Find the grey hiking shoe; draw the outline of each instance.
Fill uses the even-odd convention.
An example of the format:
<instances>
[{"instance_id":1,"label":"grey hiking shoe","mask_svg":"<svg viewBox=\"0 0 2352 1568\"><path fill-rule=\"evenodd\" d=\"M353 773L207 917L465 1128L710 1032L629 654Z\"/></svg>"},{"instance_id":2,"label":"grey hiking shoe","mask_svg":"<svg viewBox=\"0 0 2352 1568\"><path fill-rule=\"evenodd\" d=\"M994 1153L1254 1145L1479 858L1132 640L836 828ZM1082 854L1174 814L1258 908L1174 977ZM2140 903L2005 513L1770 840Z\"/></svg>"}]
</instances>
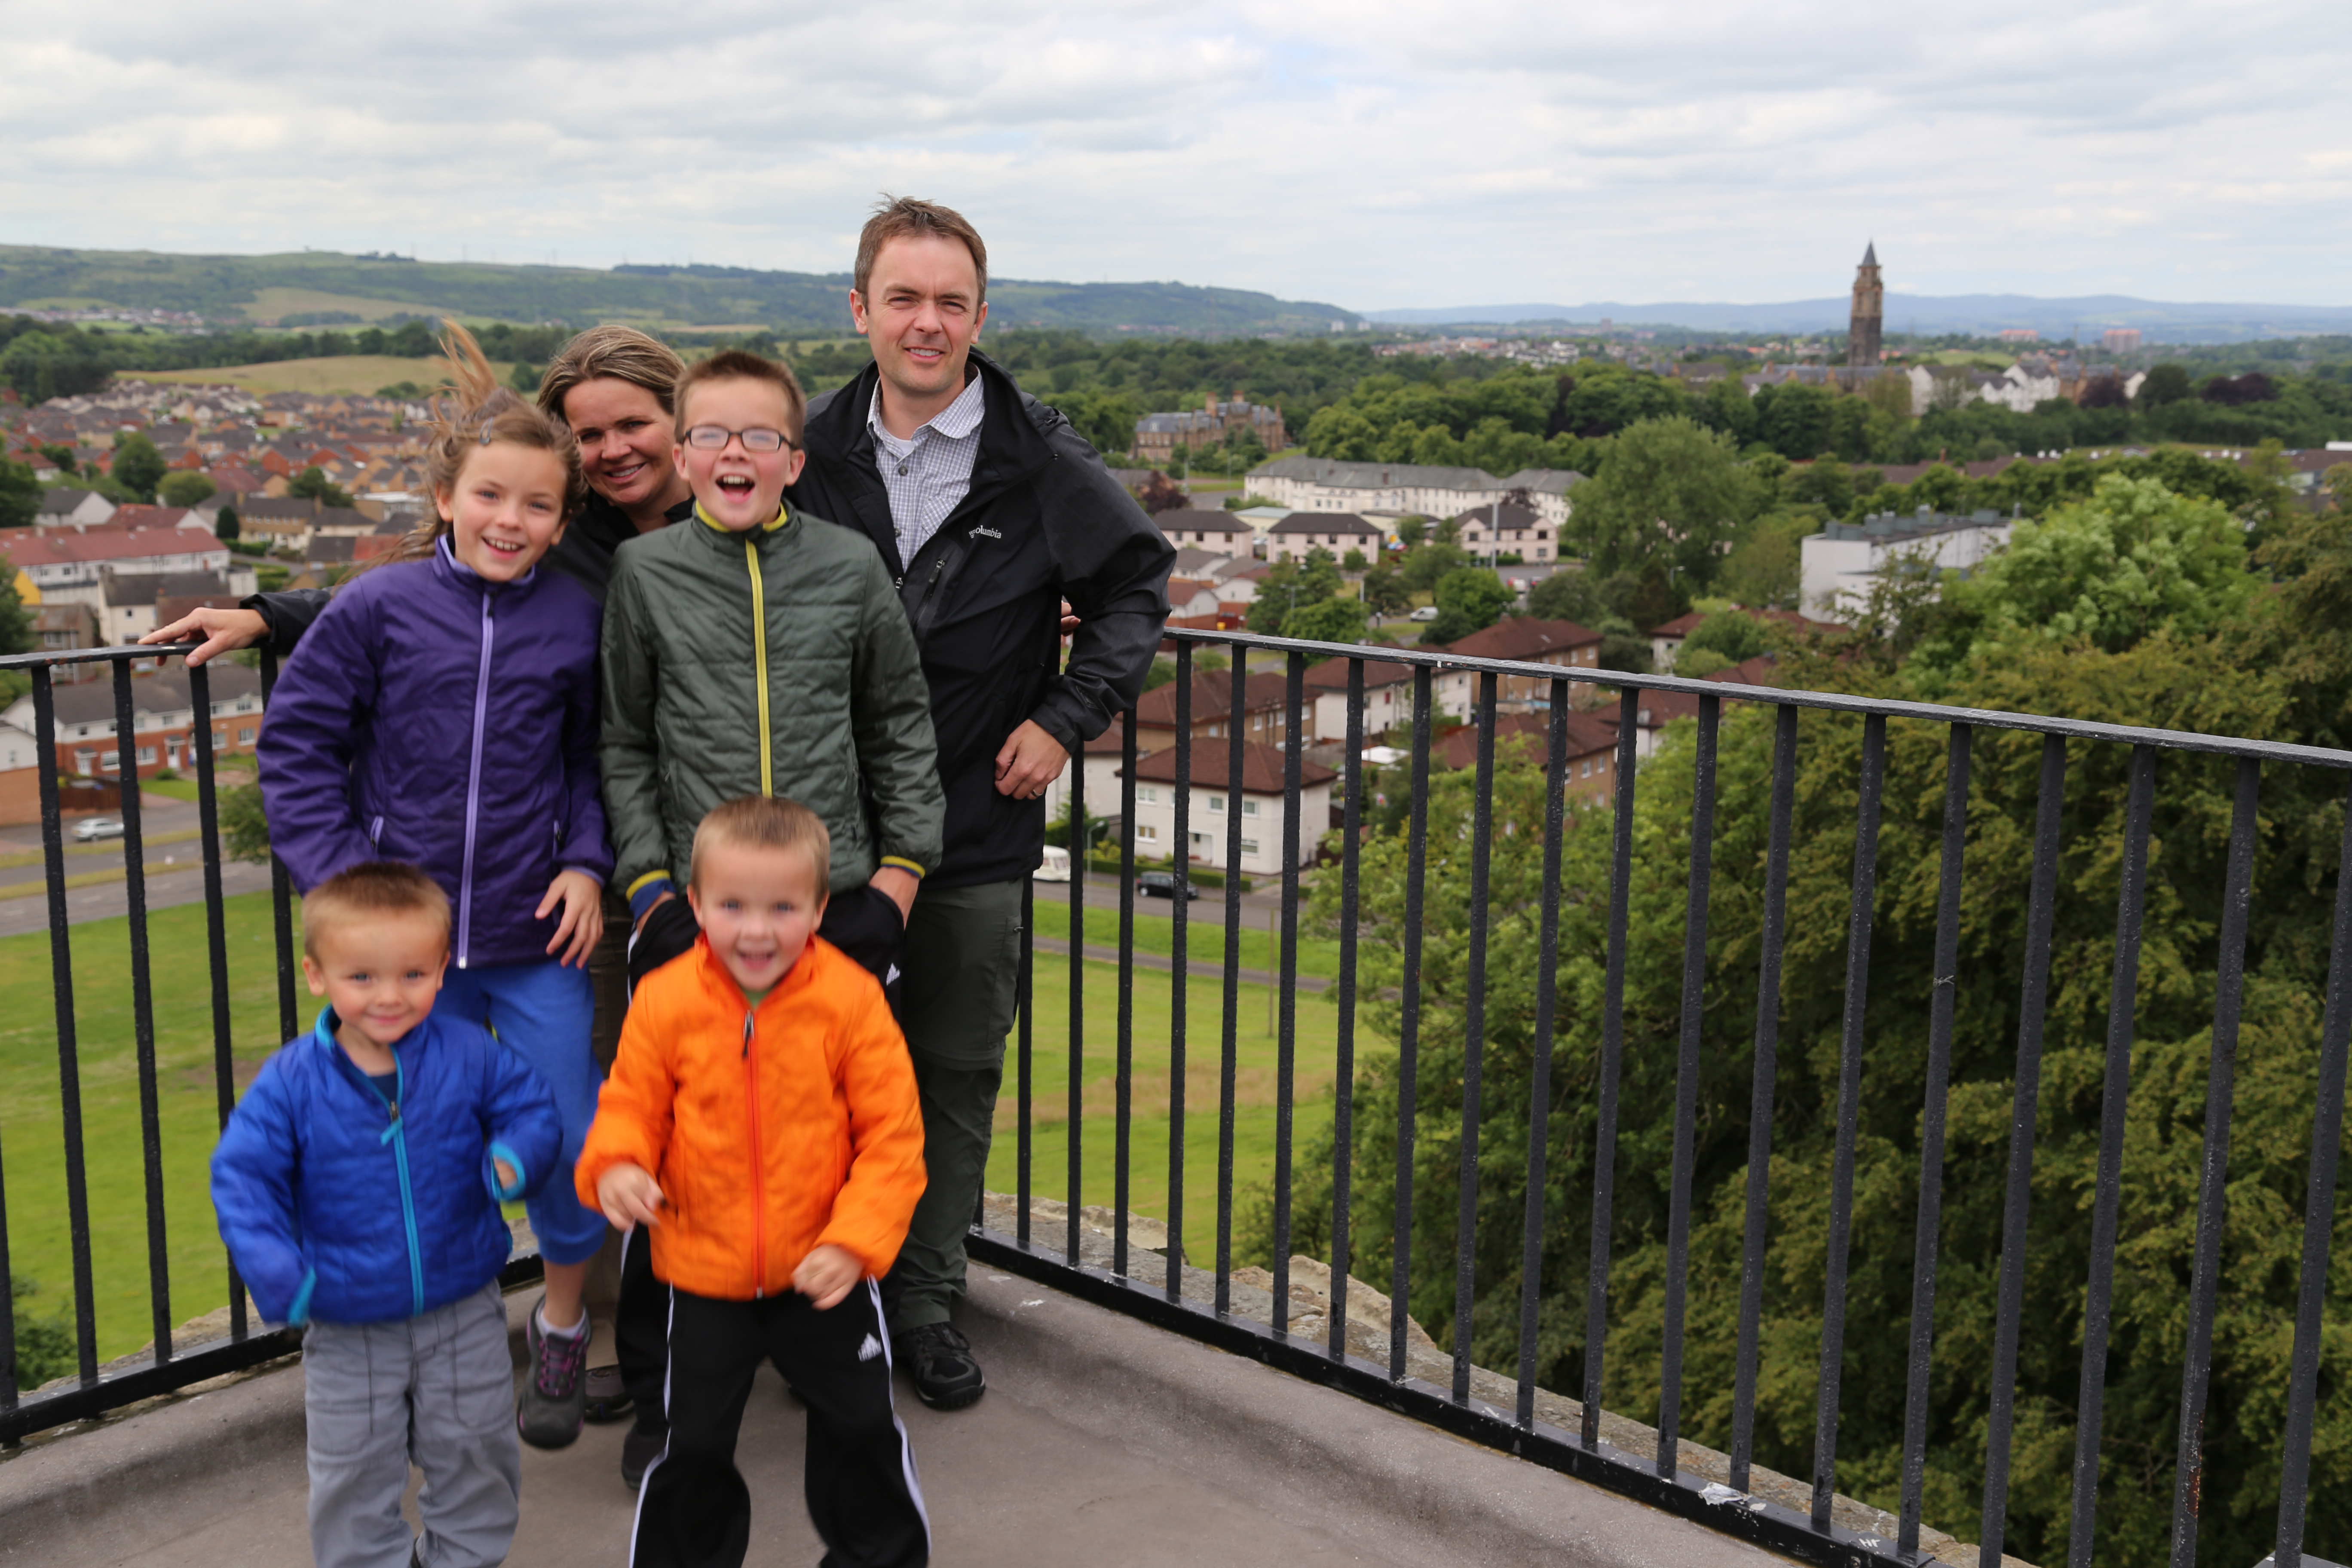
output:
<instances>
[{"instance_id":1,"label":"grey hiking shoe","mask_svg":"<svg viewBox=\"0 0 2352 1568\"><path fill-rule=\"evenodd\" d=\"M545 1332L540 1309L534 1309L527 1322L527 1345L530 1366L519 1404L517 1425L522 1440L542 1449L562 1448L576 1440L583 1426L586 1393L585 1362L591 1338L587 1331L570 1336Z\"/></svg>"},{"instance_id":2,"label":"grey hiking shoe","mask_svg":"<svg viewBox=\"0 0 2352 1568\"><path fill-rule=\"evenodd\" d=\"M919 1397L927 1405L942 1410L961 1409L976 1402L985 1391L985 1379L965 1335L947 1322L919 1326L902 1334L894 1348L897 1361L910 1370Z\"/></svg>"},{"instance_id":3,"label":"grey hiking shoe","mask_svg":"<svg viewBox=\"0 0 2352 1568\"><path fill-rule=\"evenodd\" d=\"M589 1367L585 1373L585 1420L592 1424L607 1424L628 1417L634 1414L634 1402L624 1386L618 1366Z\"/></svg>"}]
</instances>

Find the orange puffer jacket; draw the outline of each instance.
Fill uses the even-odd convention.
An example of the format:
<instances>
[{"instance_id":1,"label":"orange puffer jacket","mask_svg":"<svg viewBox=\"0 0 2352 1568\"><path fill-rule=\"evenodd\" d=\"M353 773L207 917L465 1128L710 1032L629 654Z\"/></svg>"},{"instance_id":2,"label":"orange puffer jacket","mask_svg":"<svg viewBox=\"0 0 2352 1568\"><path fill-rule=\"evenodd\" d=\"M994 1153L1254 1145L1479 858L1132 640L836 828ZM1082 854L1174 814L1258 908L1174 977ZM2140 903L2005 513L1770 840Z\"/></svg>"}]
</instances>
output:
<instances>
[{"instance_id":1,"label":"orange puffer jacket","mask_svg":"<svg viewBox=\"0 0 2352 1568\"><path fill-rule=\"evenodd\" d=\"M893 1264L926 1180L918 1093L907 1047L873 976L830 944L814 937L795 965L754 1010L704 939L689 954L657 970L636 988L614 1065L574 1171L580 1198L593 1208L602 1173L625 1161L654 1172L664 1195L663 1219L652 1228L653 1266L665 1281L699 1296L739 1300L783 1293L806 1254L823 1243L844 1247L877 1278Z\"/></svg>"}]
</instances>

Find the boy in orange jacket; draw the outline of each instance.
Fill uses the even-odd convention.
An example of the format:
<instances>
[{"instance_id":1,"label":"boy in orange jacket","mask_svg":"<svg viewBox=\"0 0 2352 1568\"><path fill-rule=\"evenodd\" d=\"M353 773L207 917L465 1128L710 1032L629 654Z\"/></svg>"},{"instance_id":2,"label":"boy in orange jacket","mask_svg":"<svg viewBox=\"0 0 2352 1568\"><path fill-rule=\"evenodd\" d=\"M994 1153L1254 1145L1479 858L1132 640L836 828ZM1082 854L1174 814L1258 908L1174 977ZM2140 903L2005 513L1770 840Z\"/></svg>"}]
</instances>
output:
<instances>
[{"instance_id":1,"label":"boy in orange jacket","mask_svg":"<svg viewBox=\"0 0 2352 1568\"><path fill-rule=\"evenodd\" d=\"M771 1359L809 1407L804 1491L829 1563L913 1568L928 1562L929 1531L910 1447L892 1406L889 1338L876 1282L894 1260L925 1183L919 1098L907 1048L872 974L814 934L826 902L829 836L814 812L784 798L744 797L712 809L695 833L688 894L702 933L692 952L640 983L574 1175L580 1194L618 1226L648 1226L655 1270L669 1292L669 1444L645 1475L631 1560L635 1568L737 1568L749 1547L750 1494L731 1458L758 1363Z\"/></svg>"}]
</instances>

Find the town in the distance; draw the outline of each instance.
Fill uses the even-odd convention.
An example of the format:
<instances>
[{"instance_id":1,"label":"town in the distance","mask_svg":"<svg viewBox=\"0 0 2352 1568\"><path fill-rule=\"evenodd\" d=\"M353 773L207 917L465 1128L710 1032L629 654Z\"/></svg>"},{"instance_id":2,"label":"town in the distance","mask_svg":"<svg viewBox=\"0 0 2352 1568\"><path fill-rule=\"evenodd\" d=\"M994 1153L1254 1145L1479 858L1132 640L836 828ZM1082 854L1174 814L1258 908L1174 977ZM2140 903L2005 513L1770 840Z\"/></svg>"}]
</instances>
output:
<instances>
[{"instance_id":1,"label":"town in the distance","mask_svg":"<svg viewBox=\"0 0 2352 1568\"><path fill-rule=\"evenodd\" d=\"M1603 795L1617 739L1608 672L1638 669L1769 686L1791 650L1868 623L1904 577L1964 578L2026 524L2089 498L2103 475L2159 479L2179 495L2221 503L2251 529L2281 511L2352 505L2352 336L2166 345L2126 325L2047 343L2032 327L1933 336L1889 331L1875 244L1856 268L1846 334L1735 336L1642 323L1339 327L1230 334L1038 326L992 333L983 345L1086 434L1177 549L1171 626L1456 650L1572 669L1570 769L1580 795ZM230 606L257 590L331 584L387 551L425 514L419 433L433 389L430 314L226 324L192 312L78 305L0 317L0 653L121 646L202 605ZM101 808L119 776L113 687L60 673L56 716L69 807ZM177 661L160 661L133 680L137 769L143 779L191 769L198 716ZM662 331L688 355L731 343L785 358L813 392L848 379L865 357L857 339L672 324ZM1190 700L1195 734L1288 745L1283 680L1254 676L1233 713L1234 682L1202 669ZM25 678L0 671L0 825L39 815L32 699ZM257 668L224 660L210 677L211 743L233 769L253 751L264 700ZM573 322L471 322L523 389ZM1308 670L1307 754L1328 763L1345 731L1344 661ZM1376 745L1409 719L1410 671L1368 666L1366 737ZM1439 757L1462 764L1475 742L1468 680L1434 683ZM1174 741L1172 656L1135 718L1145 756ZM1549 682L1501 692L1502 724L1531 733L1547 721ZM1697 699L1663 691L1640 712L1642 755ZM1139 857L1175 858L1149 805L1131 826ZM1219 864L1224 836L1194 831L1189 859ZM1244 846L1244 870L1275 870L1272 838ZM1115 729L1087 763L1115 767L1123 742ZM1108 771L1089 798L1115 798Z\"/></svg>"}]
</instances>

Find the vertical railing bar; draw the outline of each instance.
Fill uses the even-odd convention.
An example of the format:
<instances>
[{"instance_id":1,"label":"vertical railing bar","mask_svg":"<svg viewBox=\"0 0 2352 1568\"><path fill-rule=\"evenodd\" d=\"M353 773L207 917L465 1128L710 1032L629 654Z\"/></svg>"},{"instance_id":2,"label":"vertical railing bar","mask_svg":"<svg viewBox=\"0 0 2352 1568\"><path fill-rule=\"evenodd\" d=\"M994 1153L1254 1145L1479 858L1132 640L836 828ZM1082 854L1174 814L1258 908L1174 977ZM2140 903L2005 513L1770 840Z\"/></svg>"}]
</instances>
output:
<instances>
[{"instance_id":1,"label":"vertical railing bar","mask_svg":"<svg viewBox=\"0 0 2352 1568\"><path fill-rule=\"evenodd\" d=\"M2086 1286L2068 1547L2068 1568L2092 1568L2095 1531L2099 1455L2124 1142L2146 890L2147 849L2154 803L2157 755L2152 746L2134 747L2127 798L2102 1102L2100 1143L2092 1226L2090 1269Z\"/></svg>"},{"instance_id":2,"label":"vertical railing bar","mask_svg":"<svg viewBox=\"0 0 2352 1568\"><path fill-rule=\"evenodd\" d=\"M1934 961L1926 1082L1924 1091L1903 1459L1903 1481L1898 1529L1898 1553L1917 1551L1924 1484L1948 1086L1957 994L1960 910L1970 773L1972 727L1956 723L1950 727L1938 895L1938 921Z\"/></svg>"},{"instance_id":3,"label":"vertical railing bar","mask_svg":"<svg viewBox=\"0 0 2352 1568\"><path fill-rule=\"evenodd\" d=\"M1458 1186L1452 1397L1456 1405L1466 1405L1469 1397L1475 1289L1478 1184L1477 1172L1485 1044L1486 954L1491 850L1497 676L1485 671L1478 678L1475 720L1478 731L1471 847L1471 873Z\"/></svg>"},{"instance_id":4,"label":"vertical railing bar","mask_svg":"<svg viewBox=\"0 0 2352 1568\"><path fill-rule=\"evenodd\" d=\"M1668 1250L1662 1341L1660 1399L1655 1474L1671 1479L1678 1470L1680 1399L1688 1268L1688 1241L1704 1014L1707 924L1721 700L1705 695L1700 699L1695 761L1669 1216Z\"/></svg>"},{"instance_id":5,"label":"vertical railing bar","mask_svg":"<svg viewBox=\"0 0 2352 1568\"><path fill-rule=\"evenodd\" d=\"M79 1046L70 944L70 921L64 863L54 691L50 667L38 665L31 671L52 958L53 999L58 1047L62 1142L66 1163L69 1232L74 1280L79 1376L85 1385L97 1378L94 1285L82 1110L79 1080Z\"/></svg>"},{"instance_id":6,"label":"vertical railing bar","mask_svg":"<svg viewBox=\"0 0 2352 1568\"><path fill-rule=\"evenodd\" d=\"M196 763L202 866L204 870L215 1052L215 1075L219 1128L225 1131L235 1107L234 1048L227 963L225 902L220 856L215 753L208 666L198 664L186 668L192 708L192 733ZM226 1262L231 1339L242 1340L248 1332L245 1295L232 1258Z\"/></svg>"},{"instance_id":7,"label":"vertical railing bar","mask_svg":"<svg viewBox=\"0 0 2352 1568\"><path fill-rule=\"evenodd\" d=\"M292 881L283 863L273 851L270 856L273 933L278 963L278 1037L281 1041L293 1038L299 1031L296 983L298 959L292 924ZM260 651L260 679L265 713L274 692L278 666L275 653L265 646Z\"/></svg>"},{"instance_id":8,"label":"vertical railing bar","mask_svg":"<svg viewBox=\"0 0 2352 1568\"><path fill-rule=\"evenodd\" d=\"M2352 801L2347 802L2338 863L2328 987L2315 1100L2312 1147L2295 1331L2283 1446L2282 1483L2273 1568L2301 1568L2326 1278L2330 1258L2347 1071L2347 1038L2352 1033Z\"/></svg>"},{"instance_id":9,"label":"vertical railing bar","mask_svg":"<svg viewBox=\"0 0 2352 1568\"><path fill-rule=\"evenodd\" d=\"M1423 665L1414 669L1412 791L1409 818L1405 922L1399 1039L1399 1102L1396 1152L1394 1232L1390 1311L1390 1377L1402 1382L1406 1369L1413 1170L1415 1157L1423 921L1428 833L1428 802L1433 685L1431 668Z\"/></svg>"},{"instance_id":10,"label":"vertical railing bar","mask_svg":"<svg viewBox=\"0 0 2352 1568\"><path fill-rule=\"evenodd\" d=\"M1082 1136L1084 1080L1084 997L1086 868L1091 846L1087 828L1084 793L1084 747L1068 760L1070 788L1068 809L1072 826L1069 935L1068 1054L1066 1173L1066 1256L1073 1268L1081 1262Z\"/></svg>"},{"instance_id":11,"label":"vertical railing bar","mask_svg":"<svg viewBox=\"0 0 2352 1568\"><path fill-rule=\"evenodd\" d=\"M1859 794L1841 1059L1841 1075L1817 1405L1811 1520L1813 1529L1827 1533L1835 1479L1835 1452L1843 1366L1846 1284L1870 952L1874 917L1875 862L1884 780L1886 720L1873 714L1865 719Z\"/></svg>"},{"instance_id":12,"label":"vertical railing bar","mask_svg":"<svg viewBox=\"0 0 2352 1568\"><path fill-rule=\"evenodd\" d=\"M2206 1121L2201 1152L2198 1216L2183 1374L2170 1556L2171 1568L2192 1568L2196 1561L2204 1464L2204 1426L2211 1365L2212 1337L2226 1211L2226 1180L2234 1092L2235 1060L2242 1002L2245 951L2258 840L2261 763L2251 757L2237 761L2232 822L2217 967L2217 993L2211 1037Z\"/></svg>"},{"instance_id":13,"label":"vertical railing bar","mask_svg":"<svg viewBox=\"0 0 2352 1568\"><path fill-rule=\"evenodd\" d=\"M1018 1027L1016 1033L1016 1090L1017 1110L1015 1237L1024 1250L1032 1241L1033 1170L1033 1099L1035 928L1034 882L1024 879L1022 900L1022 920L1025 937L1017 980Z\"/></svg>"},{"instance_id":14,"label":"vertical railing bar","mask_svg":"<svg viewBox=\"0 0 2352 1568\"><path fill-rule=\"evenodd\" d=\"M1226 828L1223 1016L1216 1204L1217 1230L1214 1310L1221 1315L1230 1310L1234 1149L1238 1056L1240 959L1241 953L1242 809L1248 710L1246 697L1247 645L1233 644L1230 700L1226 725L1227 779L1224 804Z\"/></svg>"},{"instance_id":15,"label":"vertical railing bar","mask_svg":"<svg viewBox=\"0 0 2352 1568\"><path fill-rule=\"evenodd\" d=\"M1593 1205L1588 1262L1583 1397L1580 1437L1587 1451L1598 1451L1602 1405L1607 1301L1612 1235L1616 1127L1623 1040L1623 1004L1632 868L1640 691L1631 687L1621 689L1612 802L1612 856L1600 1080L1597 1086L1593 1152Z\"/></svg>"},{"instance_id":16,"label":"vertical railing bar","mask_svg":"<svg viewBox=\"0 0 2352 1568\"><path fill-rule=\"evenodd\" d=\"M1171 896L1171 959L1169 1174L1165 1294L1171 1302L1181 1299L1184 1197L1186 1083L1189 985L1188 935L1192 893L1190 822L1192 744L1192 644L1179 640L1176 651L1173 832L1171 853L1174 879Z\"/></svg>"},{"instance_id":17,"label":"vertical railing bar","mask_svg":"<svg viewBox=\"0 0 2352 1568\"><path fill-rule=\"evenodd\" d=\"M1330 1268L1332 1286L1327 1349L1336 1362L1347 1355L1347 1297L1351 1269L1349 1228L1351 1194L1353 1060L1355 1033L1365 669L1362 658L1349 658L1341 865L1340 937L1334 1089L1333 1191Z\"/></svg>"},{"instance_id":18,"label":"vertical railing bar","mask_svg":"<svg viewBox=\"0 0 2352 1568\"><path fill-rule=\"evenodd\" d=\"M1113 1274L1123 1279L1129 1276L1132 1097L1135 888L1136 773L1139 758L1134 710L1121 715L1121 852L1115 1122Z\"/></svg>"},{"instance_id":19,"label":"vertical railing bar","mask_svg":"<svg viewBox=\"0 0 2352 1568\"><path fill-rule=\"evenodd\" d=\"M1988 1425L1985 1491L1980 1523L1979 1568L2002 1568L2014 1415L2016 1369L2022 1320L2022 1302L2043 1031L2046 1012L2066 761L2064 738L2052 734L2043 742L2020 1009L2019 1040L2003 1225L1991 1396Z\"/></svg>"},{"instance_id":20,"label":"vertical railing bar","mask_svg":"<svg viewBox=\"0 0 2352 1568\"><path fill-rule=\"evenodd\" d=\"M1556 973L1567 774L1567 726L1569 682L1554 679L1549 686L1549 731L1545 767L1545 838L1528 1112L1528 1152L1522 1256L1517 1371L1515 1420L1523 1430L1533 1427L1548 1165L1549 1114L1557 993Z\"/></svg>"},{"instance_id":21,"label":"vertical railing bar","mask_svg":"<svg viewBox=\"0 0 2352 1568\"><path fill-rule=\"evenodd\" d=\"M1296 994L1298 927L1297 913L1301 800L1303 788L1303 712L1305 657L1295 651L1286 657L1284 746L1281 948L1279 961L1275 1167L1273 1184L1273 1326L1277 1333L1287 1333L1292 1214L1291 1184L1296 1047Z\"/></svg>"},{"instance_id":22,"label":"vertical railing bar","mask_svg":"<svg viewBox=\"0 0 2352 1568\"><path fill-rule=\"evenodd\" d=\"M134 1042L139 1085L154 1359L159 1365L172 1356L168 1237L164 1205L155 1039L143 860L143 833L137 758L135 694L131 664L126 660L114 665L114 680L121 809L133 1006Z\"/></svg>"},{"instance_id":23,"label":"vertical railing bar","mask_svg":"<svg viewBox=\"0 0 2352 1568\"><path fill-rule=\"evenodd\" d=\"M1763 1282L1767 1260L1768 1204L1777 1070L1777 1053L1786 927L1787 889L1795 795L1800 710L1785 703L1776 709L1772 784L1753 1058L1741 1286L1728 1483L1736 1491L1748 1492L1750 1484Z\"/></svg>"}]
</instances>

